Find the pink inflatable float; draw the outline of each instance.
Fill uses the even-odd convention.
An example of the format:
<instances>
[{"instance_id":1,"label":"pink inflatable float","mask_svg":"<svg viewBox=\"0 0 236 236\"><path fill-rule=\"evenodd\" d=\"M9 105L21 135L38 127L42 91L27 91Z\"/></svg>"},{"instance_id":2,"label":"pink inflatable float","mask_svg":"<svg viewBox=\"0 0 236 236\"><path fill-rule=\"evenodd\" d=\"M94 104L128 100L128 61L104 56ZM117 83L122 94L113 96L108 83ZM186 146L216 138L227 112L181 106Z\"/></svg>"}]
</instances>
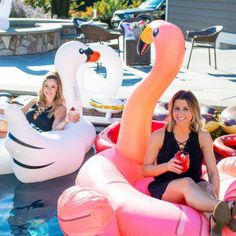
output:
<instances>
[{"instance_id":1,"label":"pink inflatable float","mask_svg":"<svg viewBox=\"0 0 236 236\"><path fill-rule=\"evenodd\" d=\"M109 148L115 147L117 141L120 128L120 122L118 121L110 125L100 132L97 136L94 143L95 145L96 151L99 152L103 151ZM153 120L151 124L151 132L152 132L165 126L165 122L157 121Z\"/></svg>"},{"instance_id":2,"label":"pink inflatable float","mask_svg":"<svg viewBox=\"0 0 236 236\"><path fill-rule=\"evenodd\" d=\"M154 43L156 59L153 67L150 73L144 81L142 81L131 96L126 104L123 114L117 143L114 147L99 153L91 158L82 166L77 177L75 186L65 191L58 200L58 213L59 223L63 231L67 235L83 235L138 236L163 235L204 236L208 235L208 223L202 214L187 206L168 202L152 198L145 193L149 179L144 179L142 174L143 158L151 132L151 124L154 107L157 101L175 77L181 67L185 51L183 34L179 28L174 25L164 21L153 21L145 29L141 35L141 39L138 46L142 55L148 47L148 44ZM230 182L231 190L226 197L236 197L236 186L235 181ZM97 227L102 218L104 218L104 223ZM87 227L89 224L89 228L85 233L83 226ZM229 231L225 231L227 235L231 235ZM106 219L109 214L110 220ZM140 191L142 186L143 193Z\"/></svg>"},{"instance_id":3,"label":"pink inflatable float","mask_svg":"<svg viewBox=\"0 0 236 236\"><path fill-rule=\"evenodd\" d=\"M225 157L236 156L236 134L227 134L229 135L224 135L219 137L214 140L214 150L218 153L223 157Z\"/></svg>"}]
</instances>

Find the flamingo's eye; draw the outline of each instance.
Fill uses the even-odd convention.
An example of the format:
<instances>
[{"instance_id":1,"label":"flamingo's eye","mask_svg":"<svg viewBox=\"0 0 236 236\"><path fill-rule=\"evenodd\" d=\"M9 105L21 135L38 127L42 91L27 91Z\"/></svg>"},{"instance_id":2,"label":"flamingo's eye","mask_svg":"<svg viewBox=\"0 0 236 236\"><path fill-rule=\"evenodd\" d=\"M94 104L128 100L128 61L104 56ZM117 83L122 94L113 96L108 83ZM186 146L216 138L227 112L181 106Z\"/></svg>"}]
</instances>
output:
<instances>
[{"instance_id":1,"label":"flamingo's eye","mask_svg":"<svg viewBox=\"0 0 236 236\"><path fill-rule=\"evenodd\" d=\"M84 50L81 48L80 47L79 52L80 54L84 54Z\"/></svg>"},{"instance_id":2,"label":"flamingo's eye","mask_svg":"<svg viewBox=\"0 0 236 236\"><path fill-rule=\"evenodd\" d=\"M153 32L153 37L156 37L158 35L159 31L158 27L157 30L156 28Z\"/></svg>"}]
</instances>

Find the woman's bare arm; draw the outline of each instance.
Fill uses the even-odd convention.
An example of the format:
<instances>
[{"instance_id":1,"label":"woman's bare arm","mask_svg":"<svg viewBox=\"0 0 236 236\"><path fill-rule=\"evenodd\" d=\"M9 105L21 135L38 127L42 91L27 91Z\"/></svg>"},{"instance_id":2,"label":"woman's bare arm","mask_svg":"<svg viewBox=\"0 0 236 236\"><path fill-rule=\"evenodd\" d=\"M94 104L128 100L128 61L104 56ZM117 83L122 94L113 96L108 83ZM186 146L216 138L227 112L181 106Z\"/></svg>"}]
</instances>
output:
<instances>
[{"instance_id":1,"label":"woman's bare arm","mask_svg":"<svg viewBox=\"0 0 236 236\"><path fill-rule=\"evenodd\" d=\"M66 107L63 105L61 105L57 107L54 113L54 118L55 118L52 126L52 130L63 130L68 122L70 121L66 120Z\"/></svg>"},{"instance_id":2,"label":"woman's bare arm","mask_svg":"<svg viewBox=\"0 0 236 236\"><path fill-rule=\"evenodd\" d=\"M208 131L204 130L201 130L199 136L200 145L201 145L205 163L206 164L209 181L213 186L216 194L219 195L219 185L220 187L219 174L216 165L216 161L213 149L213 143L210 135Z\"/></svg>"},{"instance_id":3,"label":"woman's bare arm","mask_svg":"<svg viewBox=\"0 0 236 236\"><path fill-rule=\"evenodd\" d=\"M32 100L24 106L22 107L21 108L21 109L24 114L35 104L37 99L33 98L35 99ZM5 109L0 108L0 114L4 115L4 111Z\"/></svg>"},{"instance_id":4,"label":"woman's bare arm","mask_svg":"<svg viewBox=\"0 0 236 236\"><path fill-rule=\"evenodd\" d=\"M75 123L79 121L80 119L80 115L78 111L70 111L67 113L66 114L66 109L64 105L60 105L56 110L54 114L55 120L54 120L52 129L55 130L63 130L65 128L66 124L70 122Z\"/></svg>"},{"instance_id":5,"label":"woman's bare arm","mask_svg":"<svg viewBox=\"0 0 236 236\"><path fill-rule=\"evenodd\" d=\"M37 99L38 98L35 98L33 99L28 103L22 107L21 108L22 111L25 115L29 109L36 103Z\"/></svg>"}]
</instances>

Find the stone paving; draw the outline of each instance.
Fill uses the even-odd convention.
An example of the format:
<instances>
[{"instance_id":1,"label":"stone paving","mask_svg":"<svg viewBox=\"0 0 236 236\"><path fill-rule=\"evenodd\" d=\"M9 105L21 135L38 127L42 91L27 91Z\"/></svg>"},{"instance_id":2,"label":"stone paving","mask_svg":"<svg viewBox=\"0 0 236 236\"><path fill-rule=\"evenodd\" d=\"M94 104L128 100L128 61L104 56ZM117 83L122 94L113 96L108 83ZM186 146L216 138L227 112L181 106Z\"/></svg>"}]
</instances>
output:
<instances>
[{"instance_id":1,"label":"stone paving","mask_svg":"<svg viewBox=\"0 0 236 236\"><path fill-rule=\"evenodd\" d=\"M182 89L187 89L192 90L202 104L203 103L220 107L224 107L236 105L236 50L231 49L223 50L217 50L217 55L218 69L216 70L211 66L208 65L208 51L205 49L194 49L189 70L186 69L187 60L189 53L189 43L187 43L185 59L182 67L176 78L165 92L161 98L162 101L168 101L177 90ZM4 56L0 57L0 91L10 91L16 94L36 94L43 78L46 73L54 68L53 63L55 54L55 50L47 53L30 55L12 56ZM124 65L124 80L118 96L122 98L128 98L132 92L137 82L146 77L147 73L151 70L151 66L141 67L136 66L130 67ZM153 62L154 54L152 50L152 60Z\"/></svg>"},{"instance_id":2,"label":"stone paving","mask_svg":"<svg viewBox=\"0 0 236 236\"><path fill-rule=\"evenodd\" d=\"M187 71L186 67L188 59L190 48L190 44L186 42L186 52L183 65L175 80L171 84L165 92L161 98L162 101L169 101L174 93L181 89L188 89L192 91L196 95L200 102L210 105L216 106L220 108L236 105L236 50L234 49L221 50L217 49L217 59L218 67L216 71L213 66L209 66L208 61L208 50L201 48L197 48L193 50L192 58L190 63L190 67ZM148 71L150 71L151 67L133 67L128 70L144 79ZM154 57L154 53L152 50L152 62ZM212 52L212 62L213 60L213 50Z\"/></svg>"}]
</instances>

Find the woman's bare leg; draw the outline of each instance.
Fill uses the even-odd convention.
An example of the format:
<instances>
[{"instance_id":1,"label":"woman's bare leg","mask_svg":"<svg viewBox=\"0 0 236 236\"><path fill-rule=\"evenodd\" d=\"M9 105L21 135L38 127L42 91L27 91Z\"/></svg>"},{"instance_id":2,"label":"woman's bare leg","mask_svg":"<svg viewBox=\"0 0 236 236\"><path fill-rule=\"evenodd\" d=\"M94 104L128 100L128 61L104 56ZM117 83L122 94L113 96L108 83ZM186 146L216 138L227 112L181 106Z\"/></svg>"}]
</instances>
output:
<instances>
[{"instance_id":1,"label":"woman's bare leg","mask_svg":"<svg viewBox=\"0 0 236 236\"><path fill-rule=\"evenodd\" d=\"M227 203L221 201L217 199L211 186L203 183L201 184L197 184L189 177L185 178L174 180L167 186L166 190L162 196L163 200L179 203L185 200L188 205L200 211L209 219L212 214L213 216L210 223L211 229L211 235L221 235L223 227L230 223L231 219L231 215L230 210Z\"/></svg>"},{"instance_id":2,"label":"woman's bare leg","mask_svg":"<svg viewBox=\"0 0 236 236\"><path fill-rule=\"evenodd\" d=\"M201 189L208 197L213 199L217 199L216 193L214 192L212 184L206 181L201 181L203 182L200 182L197 184ZM208 219L209 219L212 214L213 213L209 212L204 211L202 212L204 216Z\"/></svg>"},{"instance_id":3,"label":"woman's bare leg","mask_svg":"<svg viewBox=\"0 0 236 236\"><path fill-rule=\"evenodd\" d=\"M203 212L207 212L211 214L214 211L215 207L219 201L215 198L209 196L208 193L204 192L201 187L194 182L191 178L186 177L186 178L177 179L170 182L167 187L163 195L162 196L162 200L164 200L172 202L179 203L185 200L188 205L198 210Z\"/></svg>"}]
</instances>

